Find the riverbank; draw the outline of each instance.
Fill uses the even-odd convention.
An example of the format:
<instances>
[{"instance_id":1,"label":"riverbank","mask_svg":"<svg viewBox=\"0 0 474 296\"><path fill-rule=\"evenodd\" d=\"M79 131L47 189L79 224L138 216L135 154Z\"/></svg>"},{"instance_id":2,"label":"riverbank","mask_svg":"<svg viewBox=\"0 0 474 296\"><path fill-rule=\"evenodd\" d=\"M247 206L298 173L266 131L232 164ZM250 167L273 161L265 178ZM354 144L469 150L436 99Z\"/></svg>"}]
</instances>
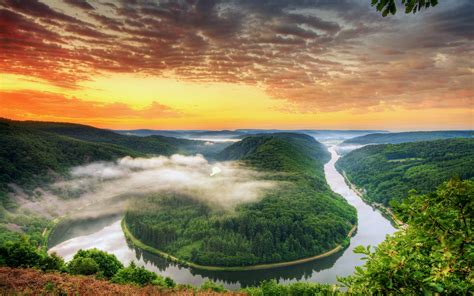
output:
<instances>
[{"instance_id":1,"label":"riverbank","mask_svg":"<svg viewBox=\"0 0 474 296\"><path fill-rule=\"evenodd\" d=\"M405 222L404 224L400 219L398 219L391 209L379 203L371 202L373 201L368 200L362 190L359 188L349 180L345 172L346 171L342 171L342 176L343 176L346 183L350 188L353 191L365 202L372 207L372 208L377 209L387 218L398 228L401 228L406 226Z\"/></svg>"},{"instance_id":2,"label":"riverbank","mask_svg":"<svg viewBox=\"0 0 474 296\"><path fill-rule=\"evenodd\" d=\"M249 266L235 266L231 267L215 266L209 266L201 265L187 261L181 259L147 245L142 242L131 233L127 227L124 219L122 219L121 224L122 229L126 238L136 247L161 257L165 259L188 267L211 271L244 271L257 270L270 269L295 265L312 261L327 257L336 253L343 249L343 243L339 244L333 249L321 254L306 258L284 262L261 264ZM357 228L357 225L354 225L347 235L348 240L353 235Z\"/></svg>"}]
</instances>

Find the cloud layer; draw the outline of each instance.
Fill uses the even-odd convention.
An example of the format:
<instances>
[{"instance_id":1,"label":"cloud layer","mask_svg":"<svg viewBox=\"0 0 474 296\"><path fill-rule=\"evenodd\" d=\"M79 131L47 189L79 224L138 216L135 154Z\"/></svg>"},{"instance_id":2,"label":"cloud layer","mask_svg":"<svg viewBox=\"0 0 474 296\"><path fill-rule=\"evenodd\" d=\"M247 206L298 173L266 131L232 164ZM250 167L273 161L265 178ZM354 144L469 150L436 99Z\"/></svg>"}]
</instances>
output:
<instances>
[{"instance_id":1,"label":"cloud layer","mask_svg":"<svg viewBox=\"0 0 474 296\"><path fill-rule=\"evenodd\" d=\"M170 193L182 194L204 202L210 206L225 209L233 209L237 204L255 201L263 197L267 190L275 188L278 184L265 178L265 174L241 166L236 162L223 162L210 164L202 155L190 156L174 155L170 157L137 158L125 157L113 162L98 162L73 168L70 173L71 179L58 182L50 186L49 192L43 192L41 202L30 202L18 196L22 208L44 215L55 216L64 214L72 210L77 211L81 208L95 204L102 204L107 201L121 196L135 198L140 198L149 194ZM123 210L123 205L116 201L113 207L95 209L90 215L107 215ZM219 168L219 172L211 176L214 167Z\"/></svg>"},{"instance_id":2,"label":"cloud layer","mask_svg":"<svg viewBox=\"0 0 474 296\"><path fill-rule=\"evenodd\" d=\"M86 119L93 118L100 118L129 119L136 118L145 119L162 118L177 117L181 116L181 112L173 109L158 102L154 102L149 106L143 109L134 109L123 103L106 103L90 101L86 101L76 98L72 98L56 93L31 90L0 91L0 96L2 104L0 106L0 114L5 117L14 118L20 115L24 117L32 116L40 116L44 118L59 116L66 118Z\"/></svg>"},{"instance_id":3,"label":"cloud layer","mask_svg":"<svg viewBox=\"0 0 474 296\"><path fill-rule=\"evenodd\" d=\"M2 72L34 76L66 88L76 88L78 83L104 72L125 73L141 73L159 76L170 76L189 81L242 83L262 86L272 97L287 101L290 106L285 111L292 112L336 111L346 109L389 108L395 105L409 108L464 107L472 103L474 92L472 87L473 63L473 23L474 3L468 0L444 1L434 8L421 12L414 16L400 15L383 19L370 5L370 1L286 0L232 0L92 1L86 0L76 1L0 0L0 33L1 43L0 60Z\"/></svg>"}]
</instances>

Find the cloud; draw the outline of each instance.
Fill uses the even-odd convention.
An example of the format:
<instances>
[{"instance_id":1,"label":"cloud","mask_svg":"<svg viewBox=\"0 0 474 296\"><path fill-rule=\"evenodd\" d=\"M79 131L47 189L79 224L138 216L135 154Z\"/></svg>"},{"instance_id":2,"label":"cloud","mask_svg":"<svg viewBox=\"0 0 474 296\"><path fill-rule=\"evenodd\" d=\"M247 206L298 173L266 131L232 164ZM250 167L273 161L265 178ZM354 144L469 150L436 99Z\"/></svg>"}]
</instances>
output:
<instances>
[{"instance_id":1,"label":"cloud","mask_svg":"<svg viewBox=\"0 0 474 296\"><path fill-rule=\"evenodd\" d=\"M65 0L63 1L73 6L84 9L85 10L94 10L94 7L91 5L85 0Z\"/></svg>"},{"instance_id":2,"label":"cloud","mask_svg":"<svg viewBox=\"0 0 474 296\"><path fill-rule=\"evenodd\" d=\"M42 195L46 200L26 202L26 197L20 200L21 208L43 215L60 215L72 210L95 204L99 205L106 201L122 196L127 196L138 198L152 194L176 194L185 195L203 202L212 207L218 207L222 209L232 209L238 204L256 201L263 197L267 191L279 185L275 181L271 181L265 174L240 165L238 162L229 162L209 163L202 155L186 156L177 154L170 157L137 158L125 157L113 162L98 162L73 168L70 172L70 179L52 184ZM109 215L123 210L123 204L115 207L102 209L94 208L94 215ZM220 170L218 174L211 175L217 166Z\"/></svg>"},{"instance_id":3,"label":"cloud","mask_svg":"<svg viewBox=\"0 0 474 296\"><path fill-rule=\"evenodd\" d=\"M117 119L126 118L143 118L147 119L160 118L177 117L182 116L180 112L155 101L148 107L141 109L134 109L126 104L120 103L106 103L91 101L85 101L74 97L70 98L56 93L26 90L18 90L14 91L0 91L0 113L4 116L11 118L26 118L30 115L35 115L35 117L57 117L73 119L96 118L113 118Z\"/></svg>"},{"instance_id":4,"label":"cloud","mask_svg":"<svg viewBox=\"0 0 474 296\"><path fill-rule=\"evenodd\" d=\"M469 0L447 1L414 16L401 13L394 17L382 18L367 1L287 0L254 0L124 1L106 4L99 1L67 1L69 9L65 10L53 2L47 4L36 0L23 1L3 0L0 4L3 8L0 13L2 49L0 53L0 64L2 72L40 77L62 87L74 88L82 81L104 72L139 73L161 76L167 73L186 81L243 83L262 86L272 97L288 102L288 109L311 112L384 107L399 104L409 107L417 100L423 105L440 106L440 100L453 100L452 107L464 101L457 100L449 93L462 93L472 99L469 75L472 75L473 62L467 58L473 55L472 41L474 4ZM441 68L429 63L438 53L446 56L451 62L449 67Z\"/></svg>"}]
</instances>

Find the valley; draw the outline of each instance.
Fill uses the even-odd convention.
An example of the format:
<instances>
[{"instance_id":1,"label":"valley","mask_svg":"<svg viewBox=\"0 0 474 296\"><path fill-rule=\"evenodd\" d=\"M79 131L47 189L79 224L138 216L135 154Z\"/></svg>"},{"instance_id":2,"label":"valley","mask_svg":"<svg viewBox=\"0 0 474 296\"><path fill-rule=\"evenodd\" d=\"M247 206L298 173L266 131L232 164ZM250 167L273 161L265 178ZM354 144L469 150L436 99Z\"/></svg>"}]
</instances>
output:
<instances>
[{"instance_id":1,"label":"valley","mask_svg":"<svg viewBox=\"0 0 474 296\"><path fill-rule=\"evenodd\" d=\"M193 140L151 135L134 136L75 124L19 122L4 120L1 124L2 137L7 145L0 151L2 196L1 237L0 253L7 252L6 259L12 260L9 247L12 243L21 244L27 234L31 250L58 254L67 261L75 258L80 250L97 248L113 255L131 271L139 267L142 272L151 271L158 279L171 278L182 288L210 285L218 290L258 291L267 283L283 289L334 289L327 285L340 285L342 279L364 292L367 275L360 276L373 261L364 264L361 246L381 246L390 248L389 242L401 239L409 227L396 228L389 219L394 210L401 222L416 225L418 220L406 214L404 200L415 198L408 189L416 189L422 194L432 192L439 186L439 193L470 185L450 178L472 179L473 140L462 133L458 138L382 145L346 144L341 142L364 132L322 132L254 131L244 137L229 135L228 131L220 138ZM384 256L376 251L373 256ZM469 196L469 191L459 191Z\"/></svg>"},{"instance_id":2,"label":"valley","mask_svg":"<svg viewBox=\"0 0 474 296\"><path fill-rule=\"evenodd\" d=\"M336 152L334 146L330 146L330 161L324 165L324 174L330 188L343 197L353 206L357 209L358 221L358 228L350 240L349 246L327 257L296 265L262 270L232 271L218 271L197 269L164 259L160 256L140 249L127 242L120 225L121 217L117 217L115 221L109 219L108 226L104 226L102 220L78 222L70 226L69 232L81 234L74 237L68 236L66 240L61 243L61 233L57 233L53 238L60 243L50 249L68 260L80 249L85 249L96 247L116 255L118 259L126 264L132 261L164 276L170 276L179 283L198 285L209 279L221 284L228 289L236 290L241 287L254 286L265 280L277 279L282 283L289 283L297 281L302 281L328 283L337 283L336 277L350 275L356 266L362 265L361 256L352 252L356 245L376 245L384 240L386 235L392 233L396 230L387 219L362 201L345 183L343 178L335 169L334 164L339 157ZM92 233L85 233L83 229L93 229Z\"/></svg>"}]
</instances>

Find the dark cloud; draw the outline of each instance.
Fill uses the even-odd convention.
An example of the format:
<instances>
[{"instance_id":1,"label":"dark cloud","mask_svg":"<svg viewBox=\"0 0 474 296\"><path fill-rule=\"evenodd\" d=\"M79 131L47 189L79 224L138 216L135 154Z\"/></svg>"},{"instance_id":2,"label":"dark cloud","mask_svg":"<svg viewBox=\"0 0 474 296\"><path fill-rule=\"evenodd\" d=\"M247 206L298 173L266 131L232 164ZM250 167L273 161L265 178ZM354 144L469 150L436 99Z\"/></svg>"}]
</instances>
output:
<instances>
[{"instance_id":1,"label":"dark cloud","mask_svg":"<svg viewBox=\"0 0 474 296\"><path fill-rule=\"evenodd\" d=\"M64 2L76 7L81 8L85 10L94 10L94 7L91 5L85 0L63 0Z\"/></svg>"},{"instance_id":2,"label":"dark cloud","mask_svg":"<svg viewBox=\"0 0 474 296\"><path fill-rule=\"evenodd\" d=\"M469 80L473 65L468 58L474 52L472 42L474 3L468 0L443 2L434 8L409 16L402 15L384 18L371 7L369 1L343 0L242 0L84 1L66 0L68 10L54 2L33 0L0 0L1 67L3 72L37 76L64 87L76 87L77 83L104 71L122 73L142 73L161 76L165 71L187 81L243 83L263 85L274 98L285 100L299 110L338 110L360 106L367 108L394 103L421 106L444 100L461 101L452 99L454 94L465 99L473 95Z\"/></svg>"}]
</instances>

